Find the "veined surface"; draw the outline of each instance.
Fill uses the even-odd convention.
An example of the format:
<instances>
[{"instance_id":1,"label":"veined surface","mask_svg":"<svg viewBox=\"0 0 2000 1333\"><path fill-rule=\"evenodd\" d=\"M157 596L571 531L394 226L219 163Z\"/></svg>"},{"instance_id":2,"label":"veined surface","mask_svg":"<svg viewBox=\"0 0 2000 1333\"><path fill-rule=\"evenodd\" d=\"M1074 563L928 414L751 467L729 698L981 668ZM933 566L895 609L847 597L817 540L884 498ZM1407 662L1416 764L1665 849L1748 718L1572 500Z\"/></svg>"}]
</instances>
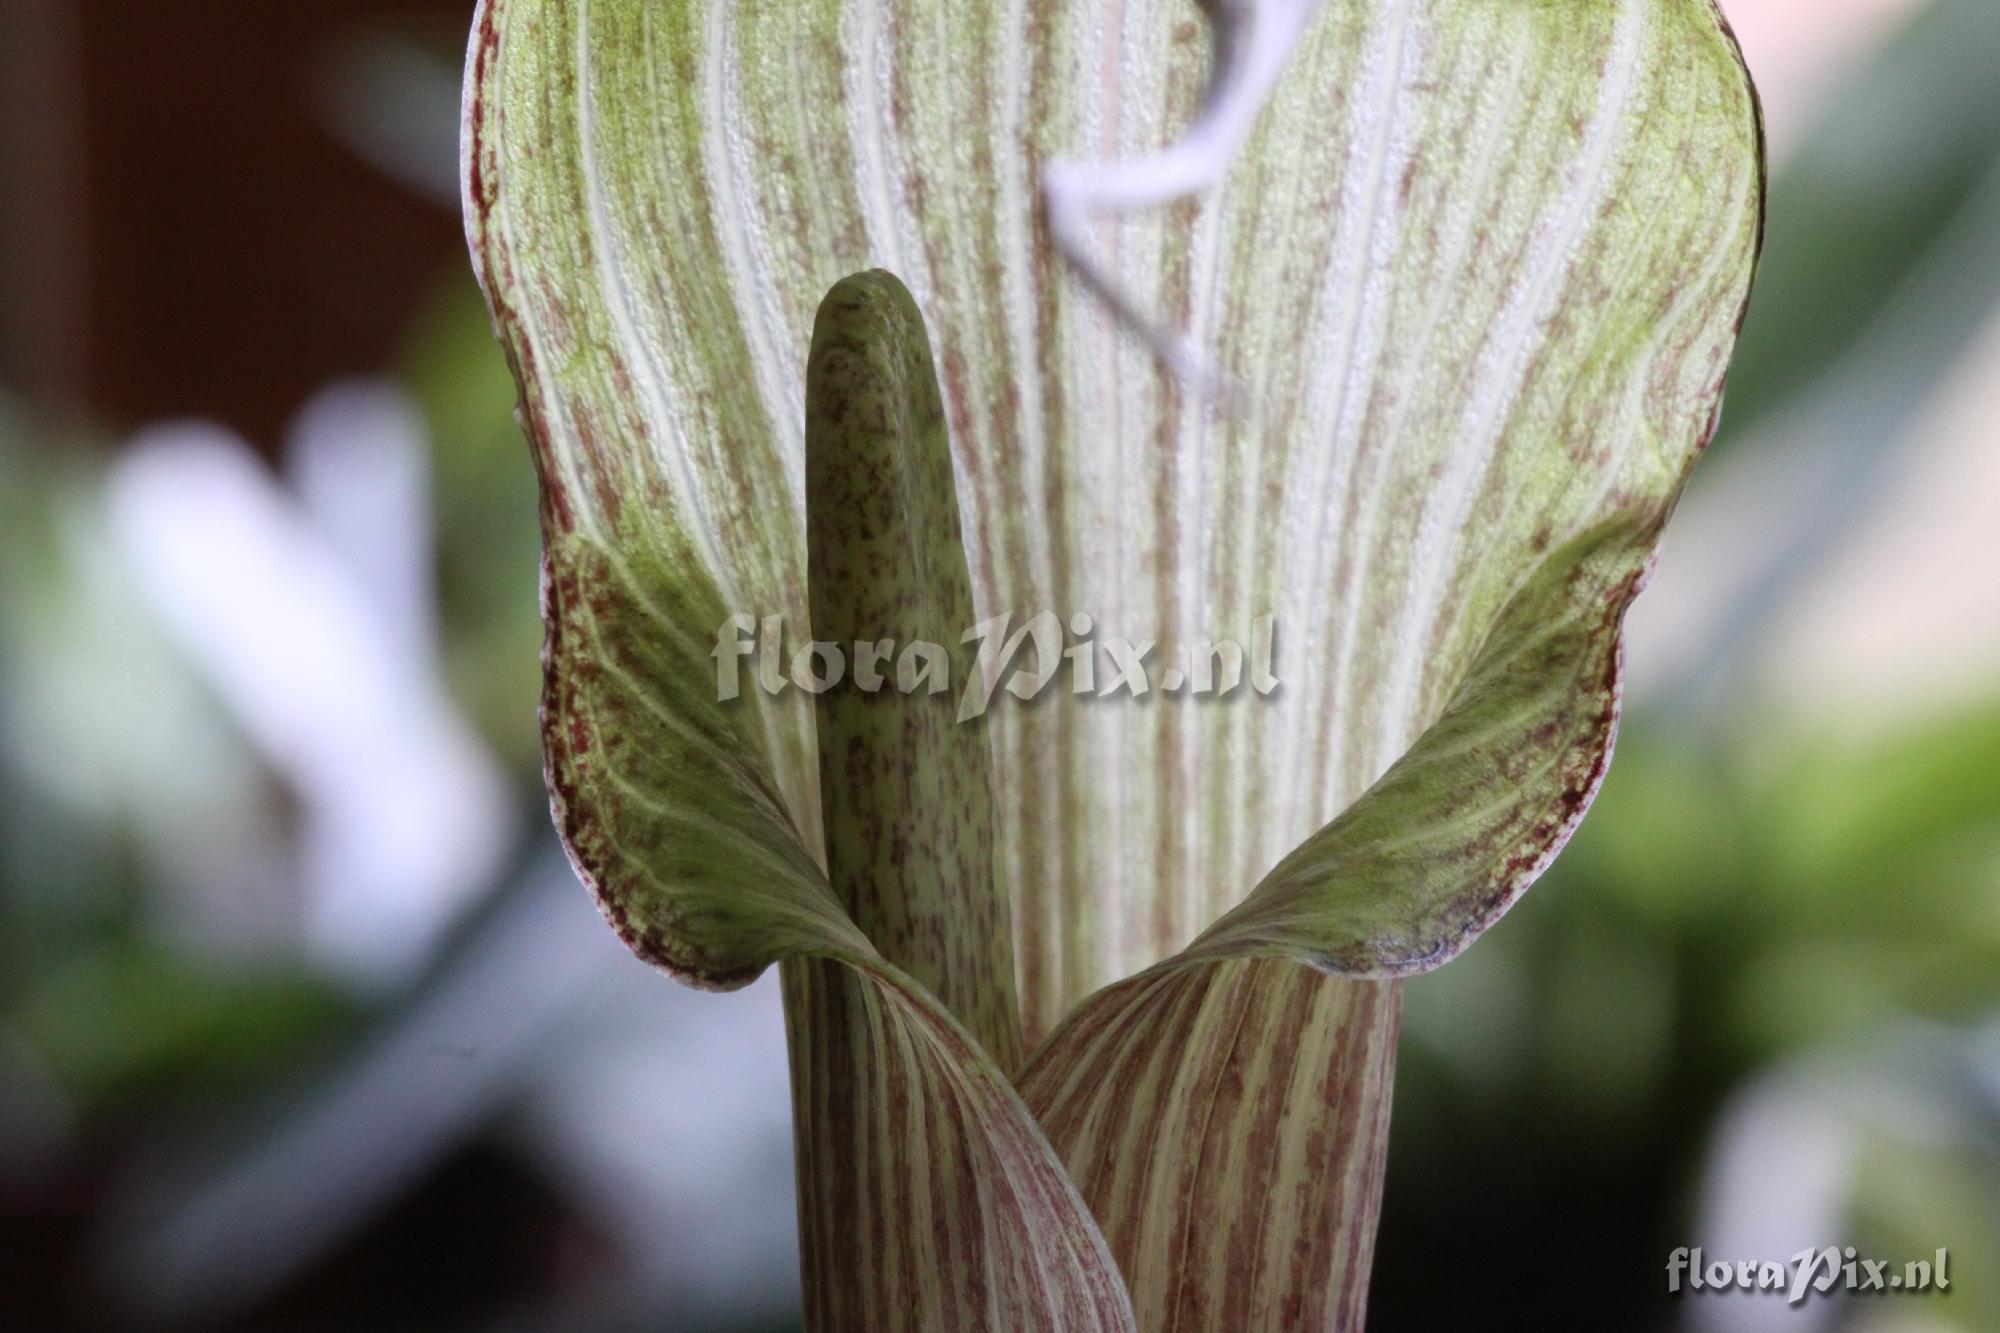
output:
<instances>
[{"instance_id":1,"label":"veined surface","mask_svg":"<svg viewBox=\"0 0 2000 1333\"><path fill-rule=\"evenodd\" d=\"M621 489L669 509L730 608L804 623L801 374L813 307L836 278L878 263L905 278L932 326L952 429L978 614L1087 611L1105 635L1172 644L1248 635L1257 614L1277 616L1282 687L1272 698L1079 703L1057 688L1027 707L1002 700L995 718L1001 874L1012 895L1029 1032L1045 1031L1079 996L1178 949L1377 777L1439 711L1498 610L1539 556L1616 507L1664 505L1708 424L1753 243L1758 189L1747 91L1708 0L1385 0L1324 6L1224 188L1190 204L1102 227L1101 253L1136 300L1180 324L1244 390L1235 416L1193 402L1070 281L1035 230L1035 170L1048 157L1121 158L1157 149L1193 114L1207 55L1198 16L1185 4L639 3L635 0L494 0L472 59L496 108L470 147L474 243L512 294L571 477L574 523L612 524ZM817 837L810 716L795 693L759 709L772 780L809 846ZM493 191L492 162L516 153L506 194Z\"/></svg>"},{"instance_id":2,"label":"veined surface","mask_svg":"<svg viewBox=\"0 0 2000 1333\"><path fill-rule=\"evenodd\" d=\"M1223 186L1199 199L1099 227L1092 251L1133 306L1172 322L1234 386L1230 412L1188 393L1066 273L1037 217L1040 163L1145 156L1184 127L1204 95L1207 49L1194 9L1161 1L485 0L470 57L466 175L469 239L518 379L543 481L549 635L545 730L556 816L580 871L636 950L698 984L733 985L786 958L813 1318L821 1325L1207 1328L1352 1326L1362 1310L1393 1058L1397 994L1389 979L1448 959L1519 896L1574 829L1604 772L1617 716L1621 621L1687 470L1711 430L1760 235L1762 166L1754 97L1712 0L1326 0ZM884 902L828 883L811 697L715 699L714 637L730 613L779 614L807 641L804 366L815 307L838 278L881 264L908 282L934 347L976 617L1090 614L1101 636L1182 648L1277 621L1279 688L1270 696L998 699L991 726L995 849L1029 1046L1018 1097L1004 1076L1006 1004L971 972L1006 966L953 903ZM942 866L978 844L964 820L914 818Z\"/></svg>"}]
</instances>

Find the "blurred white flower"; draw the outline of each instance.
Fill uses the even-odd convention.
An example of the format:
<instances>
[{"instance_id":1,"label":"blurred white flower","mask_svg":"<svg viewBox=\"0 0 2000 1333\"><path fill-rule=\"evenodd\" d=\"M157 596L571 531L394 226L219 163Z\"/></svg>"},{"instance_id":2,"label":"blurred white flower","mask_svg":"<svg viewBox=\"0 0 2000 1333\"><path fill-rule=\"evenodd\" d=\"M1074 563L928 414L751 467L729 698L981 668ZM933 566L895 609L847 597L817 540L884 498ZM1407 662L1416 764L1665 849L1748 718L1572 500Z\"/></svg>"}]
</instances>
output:
<instances>
[{"instance_id":1,"label":"blurred white flower","mask_svg":"<svg viewBox=\"0 0 2000 1333\"><path fill-rule=\"evenodd\" d=\"M508 788L498 764L452 705L437 674L423 436L413 409L390 387L348 385L329 390L307 408L293 446L298 490L286 490L236 437L211 424L157 426L139 435L114 466L107 493L114 543L150 607L271 767L283 776L300 803L297 855L308 949L318 961L357 981L389 983L423 960L461 907L494 877L513 840Z\"/></svg>"}]
</instances>

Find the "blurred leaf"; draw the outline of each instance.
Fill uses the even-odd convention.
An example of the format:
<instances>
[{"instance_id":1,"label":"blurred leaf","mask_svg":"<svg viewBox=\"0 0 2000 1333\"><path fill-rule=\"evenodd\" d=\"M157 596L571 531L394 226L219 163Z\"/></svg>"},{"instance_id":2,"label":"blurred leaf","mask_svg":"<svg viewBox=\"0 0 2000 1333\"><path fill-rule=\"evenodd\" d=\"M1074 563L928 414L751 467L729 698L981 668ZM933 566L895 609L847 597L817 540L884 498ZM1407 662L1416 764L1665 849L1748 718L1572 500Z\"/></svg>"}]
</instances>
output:
<instances>
[{"instance_id":1,"label":"blurred leaf","mask_svg":"<svg viewBox=\"0 0 2000 1333\"><path fill-rule=\"evenodd\" d=\"M540 562L535 482L513 408L517 394L475 283L456 270L429 301L407 348L404 373L423 407L432 444L439 610L447 681L459 703L514 772L537 773L541 757L535 710L540 684L538 653L542 632L538 606L531 592Z\"/></svg>"},{"instance_id":2,"label":"blurred leaf","mask_svg":"<svg viewBox=\"0 0 2000 1333\"><path fill-rule=\"evenodd\" d=\"M1753 303L1732 368L1726 444L1831 370L1857 343L1951 228L2000 157L2000 99L1993 95L1993 53L2000 48L2000 7L1987 0L1931 0L1872 62L1844 85L1819 124L1772 180L1767 244ZM1964 278L1983 283L1988 275L1967 273Z\"/></svg>"},{"instance_id":3,"label":"blurred leaf","mask_svg":"<svg viewBox=\"0 0 2000 1333\"><path fill-rule=\"evenodd\" d=\"M134 940L83 953L52 971L26 998L14 1016L19 1028L69 1090L98 1101L163 1089L186 1090L189 1086L248 1083L294 1066L306 1050L337 1032L349 1012L334 988L282 965L246 966L205 965L157 945Z\"/></svg>"}]
</instances>

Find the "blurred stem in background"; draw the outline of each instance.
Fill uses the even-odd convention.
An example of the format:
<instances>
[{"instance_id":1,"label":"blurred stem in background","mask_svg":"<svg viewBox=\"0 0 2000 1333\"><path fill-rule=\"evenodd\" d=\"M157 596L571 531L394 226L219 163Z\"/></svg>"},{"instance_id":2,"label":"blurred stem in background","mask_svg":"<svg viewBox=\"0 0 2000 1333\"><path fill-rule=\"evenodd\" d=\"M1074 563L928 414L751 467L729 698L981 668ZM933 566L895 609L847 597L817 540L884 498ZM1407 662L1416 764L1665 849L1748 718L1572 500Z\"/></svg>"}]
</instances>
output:
<instances>
[{"instance_id":1,"label":"blurred stem in background","mask_svg":"<svg viewBox=\"0 0 2000 1333\"><path fill-rule=\"evenodd\" d=\"M0 382L11 379L17 392L59 419L82 413L85 407L85 346L90 305L89 262L86 245L88 197L77 10L62 0L11 0L0 12L0 180L0 272L7 276L7 298L0 302Z\"/></svg>"}]
</instances>

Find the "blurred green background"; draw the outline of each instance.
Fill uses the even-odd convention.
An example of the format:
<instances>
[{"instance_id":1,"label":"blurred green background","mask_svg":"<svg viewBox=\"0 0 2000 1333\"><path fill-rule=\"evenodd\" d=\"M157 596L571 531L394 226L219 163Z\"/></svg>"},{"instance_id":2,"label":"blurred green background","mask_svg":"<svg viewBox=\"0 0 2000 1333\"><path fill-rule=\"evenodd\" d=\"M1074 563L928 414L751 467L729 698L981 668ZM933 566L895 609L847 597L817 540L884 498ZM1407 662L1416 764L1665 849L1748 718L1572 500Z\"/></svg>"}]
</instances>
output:
<instances>
[{"instance_id":1,"label":"blurred green background","mask_svg":"<svg viewBox=\"0 0 2000 1333\"><path fill-rule=\"evenodd\" d=\"M784 1060L773 988L695 997L648 974L603 929L551 844L536 766L535 497L507 378L461 254L453 187L461 3L351 0L146 6L127 0L15 0L0 18L0 331L0 1327L790 1329L797 1304ZM1538 888L1460 962L1410 984L1371 1328L1992 1330L2000 1327L2000 177L2000 7L1991 0L1736 0L1728 4L1766 97L1775 163L1767 252L1724 417L1632 620L1628 714L1611 775L1583 831ZM1950 1293L1780 1302L1667 1294L1668 1255L1783 1259L1810 1243L1899 1261L1950 1249Z\"/></svg>"}]
</instances>

